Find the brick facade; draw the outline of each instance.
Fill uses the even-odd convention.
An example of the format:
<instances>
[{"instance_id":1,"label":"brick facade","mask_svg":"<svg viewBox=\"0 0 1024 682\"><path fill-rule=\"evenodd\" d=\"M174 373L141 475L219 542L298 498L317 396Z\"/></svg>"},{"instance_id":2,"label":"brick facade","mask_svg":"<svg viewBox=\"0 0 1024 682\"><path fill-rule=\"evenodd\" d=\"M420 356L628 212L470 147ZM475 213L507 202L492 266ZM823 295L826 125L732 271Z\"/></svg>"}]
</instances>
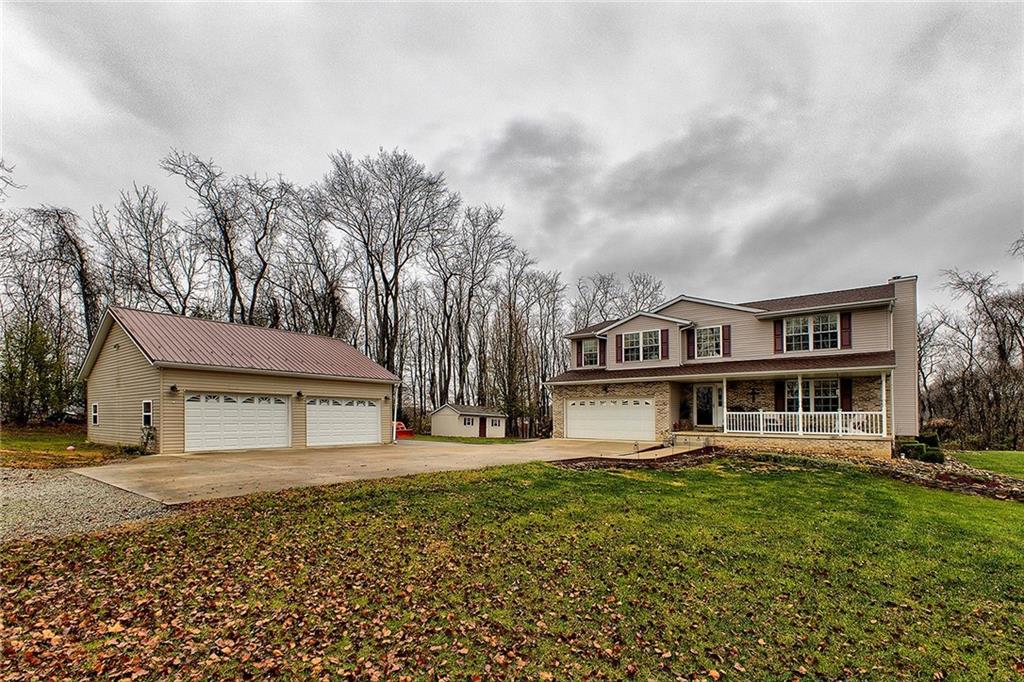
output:
<instances>
[{"instance_id":1,"label":"brick facade","mask_svg":"<svg viewBox=\"0 0 1024 682\"><path fill-rule=\"evenodd\" d=\"M553 438L564 438L564 409L566 400L584 398L653 397L655 404L655 438L659 439L665 436L681 418L680 403L691 403L692 383L666 382L623 383L560 385L552 386ZM775 379L755 380L742 379L727 382L727 406L730 410L753 411L775 411ZM879 412L881 397L881 376L852 377L852 406L854 411ZM831 448L837 439L819 439L803 440L810 448L819 447ZM887 448L876 444L856 446L852 450L868 449L876 454ZM887 399L885 408L890 436L892 430L891 401ZM774 445L779 441L772 439L761 439ZM771 447L761 446L761 450L773 451ZM794 447L803 448L803 444Z\"/></svg>"},{"instance_id":2,"label":"brick facade","mask_svg":"<svg viewBox=\"0 0 1024 682\"><path fill-rule=\"evenodd\" d=\"M564 438L564 416L565 400L570 399L590 398L653 397L655 409L655 437L659 439L664 437L670 432L672 425L673 391L671 382L637 382L627 383L560 385L552 386L552 437L557 438Z\"/></svg>"}]
</instances>

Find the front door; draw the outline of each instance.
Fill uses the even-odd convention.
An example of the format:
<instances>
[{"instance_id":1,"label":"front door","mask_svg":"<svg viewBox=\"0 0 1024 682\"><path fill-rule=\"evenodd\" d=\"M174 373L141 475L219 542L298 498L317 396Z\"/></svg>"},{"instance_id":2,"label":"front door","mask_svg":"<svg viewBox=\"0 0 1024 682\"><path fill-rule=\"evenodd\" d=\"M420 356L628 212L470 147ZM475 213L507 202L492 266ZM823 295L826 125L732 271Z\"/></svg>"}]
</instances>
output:
<instances>
[{"instance_id":1,"label":"front door","mask_svg":"<svg viewBox=\"0 0 1024 682\"><path fill-rule=\"evenodd\" d=\"M695 426L721 426L721 387L717 385L696 385L695 390Z\"/></svg>"},{"instance_id":2,"label":"front door","mask_svg":"<svg viewBox=\"0 0 1024 682\"><path fill-rule=\"evenodd\" d=\"M482 416L478 418L479 420L479 437L483 438L486 437L487 417Z\"/></svg>"}]
</instances>

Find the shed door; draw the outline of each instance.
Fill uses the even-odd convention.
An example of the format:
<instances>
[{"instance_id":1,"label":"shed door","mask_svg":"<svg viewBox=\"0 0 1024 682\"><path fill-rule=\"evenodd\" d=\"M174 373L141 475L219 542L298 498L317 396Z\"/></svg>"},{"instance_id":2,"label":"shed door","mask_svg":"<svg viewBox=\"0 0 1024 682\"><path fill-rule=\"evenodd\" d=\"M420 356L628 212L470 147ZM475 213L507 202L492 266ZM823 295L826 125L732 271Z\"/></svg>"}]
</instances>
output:
<instances>
[{"instance_id":1,"label":"shed door","mask_svg":"<svg viewBox=\"0 0 1024 682\"><path fill-rule=\"evenodd\" d=\"M381 439L381 423L380 400L348 398L311 398L306 401L307 437L307 446L380 443Z\"/></svg>"},{"instance_id":2,"label":"shed door","mask_svg":"<svg viewBox=\"0 0 1024 682\"><path fill-rule=\"evenodd\" d=\"M290 443L290 422L289 401L286 396L209 393L186 393L185 398L185 451L201 451L288 447Z\"/></svg>"},{"instance_id":3,"label":"shed door","mask_svg":"<svg viewBox=\"0 0 1024 682\"><path fill-rule=\"evenodd\" d=\"M565 432L567 438L609 440L655 441L654 427L655 415L653 398L632 398L596 399L567 400L565 411Z\"/></svg>"}]
</instances>

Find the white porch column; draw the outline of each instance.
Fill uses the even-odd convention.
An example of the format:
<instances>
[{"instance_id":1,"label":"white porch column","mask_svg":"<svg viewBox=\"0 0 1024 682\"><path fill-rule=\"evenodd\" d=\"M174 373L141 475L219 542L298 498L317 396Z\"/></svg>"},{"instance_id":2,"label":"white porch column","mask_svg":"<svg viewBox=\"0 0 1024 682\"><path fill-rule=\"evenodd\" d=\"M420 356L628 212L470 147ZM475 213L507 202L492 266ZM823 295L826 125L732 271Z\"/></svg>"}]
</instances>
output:
<instances>
[{"instance_id":1,"label":"white porch column","mask_svg":"<svg viewBox=\"0 0 1024 682\"><path fill-rule=\"evenodd\" d=\"M880 376L881 380L881 408L882 416L881 420L882 426L882 434L883 436L887 435L887 392L886 373L882 372Z\"/></svg>"},{"instance_id":2,"label":"white porch column","mask_svg":"<svg viewBox=\"0 0 1024 682\"><path fill-rule=\"evenodd\" d=\"M803 435L804 426L803 419L803 408L802 410L803 400L802 375L797 374L798 392L798 434Z\"/></svg>"},{"instance_id":3,"label":"white porch column","mask_svg":"<svg viewBox=\"0 0 1024 682\"><path fill-rule=\"evenodd\" d=\"M722 396L723 418L723 433L729 433L727 411L727 382L726 378L722 378Z\"/></svg>"}]
</instances>

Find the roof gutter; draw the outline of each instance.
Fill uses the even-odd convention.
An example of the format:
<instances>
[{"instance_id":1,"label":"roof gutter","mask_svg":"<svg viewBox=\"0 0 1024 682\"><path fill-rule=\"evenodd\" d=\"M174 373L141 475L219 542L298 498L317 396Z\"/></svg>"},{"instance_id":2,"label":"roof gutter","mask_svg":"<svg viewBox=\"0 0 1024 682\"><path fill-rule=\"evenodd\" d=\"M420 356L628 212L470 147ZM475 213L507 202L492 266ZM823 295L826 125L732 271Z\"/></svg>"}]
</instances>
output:
<instances>
[{"instance_id":1,"label":"roof gutter","mask_svg":"<svg viewBox=\"0 0 1024 682\"><path fill-rule=\"evenodd\" d=\"M850 310L880 307L894 304L895 298L889 298L875 299L864 301L798 308L764 312L753 314L756 319L774 319L799 314L843 310Z\"/></svg>"},{"instance_id":2,"label":"roof gutter","mask_svg":"<svg viewBox=\"0 0 1024 682\"><path fill-rule=\"evenodd\" d=\"M653 376L647 377L605 378L600 379L580 380L550 381L544 382L545 385L569 385L592 384L626 383L687 380L700 381L714 379L727 379L737 377L764 376L790 376L797 374L812 376L834 374L841 372L881 371L895 369L896 365L880 365L815 369L741 371L722 373L723 372L700 374Z\"/></svg>"},{"instance_id":3,"label":"roof gutter","mask_svg":"<svg viewBox=\"0 0 1024 682\"><path fill-rule=\"evenodd\" d=\"M337 381L342 380L365 383L373 383L389 385L398 385L403 382L398 378L386 379L340 375L334 375L310 373L302 373L239 367L226 367L222 366L178 363L156 361L152 365L163 368L208 371L217 371L244 374L257 374L261 375L318 379L331 380Z\"/></svg>"}]
</instances>

